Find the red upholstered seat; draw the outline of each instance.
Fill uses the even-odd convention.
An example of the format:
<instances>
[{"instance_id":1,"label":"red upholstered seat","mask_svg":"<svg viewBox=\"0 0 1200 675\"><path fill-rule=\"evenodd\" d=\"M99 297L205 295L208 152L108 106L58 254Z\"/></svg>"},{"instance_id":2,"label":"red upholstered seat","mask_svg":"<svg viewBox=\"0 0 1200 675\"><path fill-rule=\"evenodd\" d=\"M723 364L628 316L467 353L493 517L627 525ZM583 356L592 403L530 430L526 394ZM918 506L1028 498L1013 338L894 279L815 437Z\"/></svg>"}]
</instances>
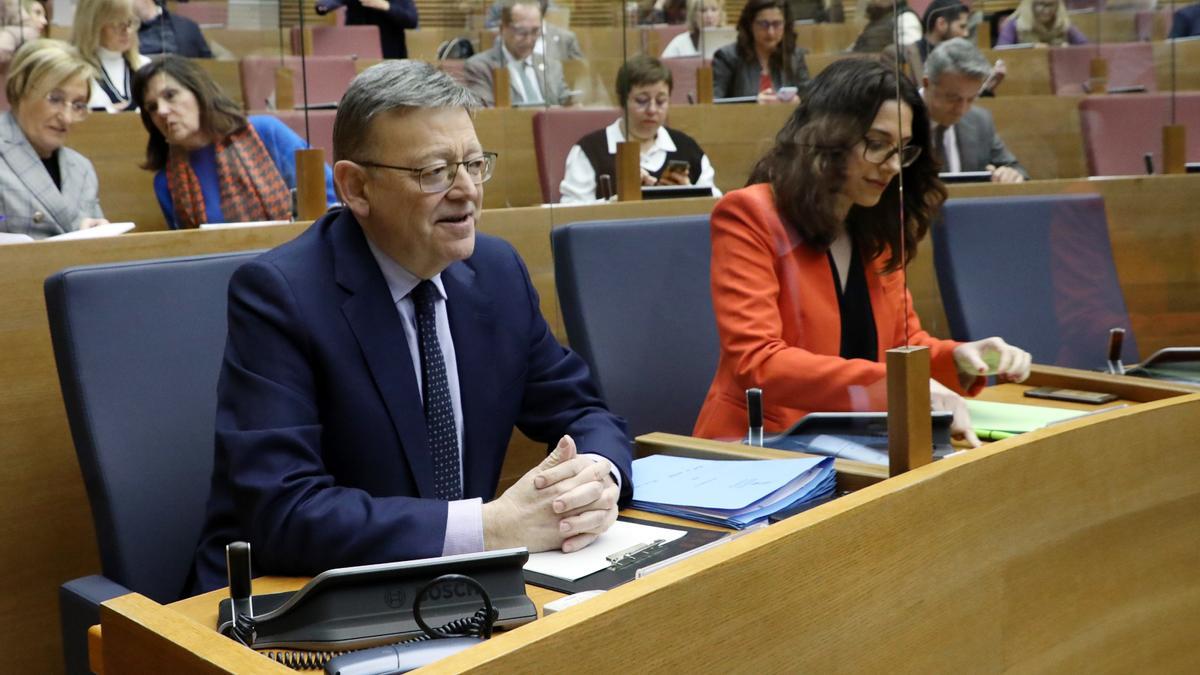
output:
<instances>
[{"instance_id":1,"label":"red upholstered seat","mask_svg":"<svg viewBox=\"0 0 1200 675\"><path fill-rule=\"evenodd\" d=\"M1108 61L1108 87L1141 86L1149 93L1157 90L1152 47L1149 43L1114 43L1099 45L1085 45L1050 48L1050 77L1052 90L1057 94L1073 95L1086 93L1084 85L1089 80L1091 59L1101 56Z\"/></svg>"},{"instance_id":2,"label":"red upholstered seat","mask_svg":"<svg viewBox=\"0 0 1200 675\"><path fill-rule=\"evenodd\" d=\"M1121 95L1090 96L1082 100L1079 109L1089 175L1136 175L1145 173L1144 154L1153 153L1156 173L1162 173L1162 127L1171 123L1171 96L1167 94ZM1200 161L1200 92L1177 94L1175 101L1175 121L1186 126L1188 144L1186 155L1188 161Z\"/></svg>"},{"instance_id":3,"label":"red upholstered seat","mask_svg":"<svg viewBox=\"0 0 1200 675\"><path fill-rule=\"evenodd\" d=\"M270 109L267 103L275 91L275 72L281 65L293 71L294 101L298 108L305 100L300 57L251 57L242 58L241 71L243 94L246 109L252 111ZM308 57L306 65L308 86L306 99L312 104L320 104L338 102L356 74L354 60L349 57Z\"/></svg>"},{"instance_id":4,"label":"red upholstered seat","mask_svg":"<svg viewBox=\"0 0 1200 675\"><path fill-rule=\"evenodd\" d=\"M552 109L538 112L533 118L533 133L542 198L547 203L557 203L560 198L559 186L565 173L565 160L571 148L582 136L611 124L620 113L615 109L592 109L588 110L566 109Z\"/></svg>"},{"instance_id":5,"label":"red upholstered seat","mask_svg":"<svg viewBox=\"0 0 1200 675\"><path fill-rule=\"evenodd\" d=\"M336 110L314 110L309 112L308 131L310 136L307 140L310 147L324 150L326 163L333 164L333 149L332 138L334 122L336 114ZM306 135L304 110L291 110L289 111L276 111L271 114L285 123L303 139Z\"/></svg>"},{"instance_id":6,"label":"red upholstered seat","mask_svg":"<svg viewBox=\"0 0 1200 675\"><path fill-rule=\"evenodd\" d=\"M312 42L309 53L314 56L348 56L356 58L379 59L383 57L378 26L362 25L342 26L306 26L306 30L310 33ZM291 33L291 43L293 55L302 53L299 27L293 27Z\"/></svg>"},{"instance_id":7,"label":"red upholstered seat","mask_svg":"<svg viewBox=\"0 0 1200 675\"><path fill-rule=\"evenodd\" d=\"M696 92L697 86L696 70L704 64L704 60L699 57L662 59L662 62L668 67L672 74L673 85L670 103L677 104L695 103L699 98Z\"/></svg>"}]
</instances>

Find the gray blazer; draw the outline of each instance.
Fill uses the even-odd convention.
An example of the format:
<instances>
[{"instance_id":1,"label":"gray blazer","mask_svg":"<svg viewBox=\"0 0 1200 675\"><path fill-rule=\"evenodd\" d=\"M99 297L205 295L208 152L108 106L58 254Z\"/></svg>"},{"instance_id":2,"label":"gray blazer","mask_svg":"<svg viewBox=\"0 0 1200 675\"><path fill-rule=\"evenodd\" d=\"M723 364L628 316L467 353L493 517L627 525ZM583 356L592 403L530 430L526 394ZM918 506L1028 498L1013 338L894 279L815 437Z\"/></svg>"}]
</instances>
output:
<instances>
[{"instance_id":1,"label":"gray blazer","mask_svg":"<svg viewBox=\"0 0 1200 675\"><path fill-rule=\"evenodd\" d=\"M993 116L987 109L973 105L954 127L962 171L984 171L989 164L997 167L1011 166L1029 180L1029 174L1008 149L996 132Z\"/></svg>"},{"instance_id":2,"label":"gray blazer","mask_svg":"<svg viewBox=\"0 0 1200 675\"><path fill-rule=\"evenodd\" d=\"M712 63L714 96L716 99L758 95L759 90L759 81L762 71L758 61L743 62L738 55L736 42L719 48L714 54ZM777 90L785 86L796 86L802 96L810 79L804 57L806 50L797 46L792 56L793 78L785 79L781 71L777 70L771 73L772 88Z\"/></svg>"},{"instance_id":3,"label":"gray blazer","mask_svg":"<svg viewBox=\"0 0 1200 675\"><path fill-rule=\"evenodd\" d=\"M493 92L493 68L504 66L504 59L499 42L490 49L468 59L464 65L464 79L467 87L479 97L487 107L493 107L495 103ZM540 71L540 84L544 101L551 105L565 105L570 98L564 76L561 62L549 57L544 59L534 56L535 67ZM517 103L522 102L520 91L515 83L510 84L512 102Z\"/></svg>"},{"instance_id":4,"label":"gray blazer","mask_svg":"<svg viewBox=\"0 0 1200 675\"><path fill-rule=\"evenodd\" d=\"M58 149L58 160L62 183L61 191L55 184L11 112L4 112L0 117L0 216L0 231L25 234L38 239L79 229L83 217L103 218L98 199L98 179L92 163L78 152L65 147Z\"/></svg>"}]
</instances>

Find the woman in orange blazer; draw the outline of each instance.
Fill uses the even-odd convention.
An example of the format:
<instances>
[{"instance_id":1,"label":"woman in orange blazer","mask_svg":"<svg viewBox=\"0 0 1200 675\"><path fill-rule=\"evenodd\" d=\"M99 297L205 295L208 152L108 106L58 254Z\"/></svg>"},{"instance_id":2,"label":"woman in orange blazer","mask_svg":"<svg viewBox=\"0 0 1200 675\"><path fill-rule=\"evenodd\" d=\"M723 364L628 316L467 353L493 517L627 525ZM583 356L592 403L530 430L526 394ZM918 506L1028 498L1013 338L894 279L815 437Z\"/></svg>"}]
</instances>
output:
<instances>
[{"instance_id":1,"label":"woman in orange blazer","mask_svg":"<svg viewBox=\"0 0 1200 675\"><path fill-rule=\"evenodd\" d=\"M719 366L694 429L697 436L716 438L743 437L747 426L745 389L762 387L766 431L782 431L808 412L882 410L886 408L885 351L906 344L929 346L931 353L931 394L934 408L954 411L954 434L977 446L961 394L976 394L990 373L1005 381L1022 381L1028 375L1030 355L996 337L969 343L936 339L921 329L900 271L913 255L946 195L930 152L930 123L922 99L906 77L898 84L893 74L875 60L849 59L833 63L814 80L810 91L753 171L749 187L727 193L712 213L712 294L721 345ZM903 171L905 228L898 227L901 194L895 177Z\"/></svg>"}]
</instances>

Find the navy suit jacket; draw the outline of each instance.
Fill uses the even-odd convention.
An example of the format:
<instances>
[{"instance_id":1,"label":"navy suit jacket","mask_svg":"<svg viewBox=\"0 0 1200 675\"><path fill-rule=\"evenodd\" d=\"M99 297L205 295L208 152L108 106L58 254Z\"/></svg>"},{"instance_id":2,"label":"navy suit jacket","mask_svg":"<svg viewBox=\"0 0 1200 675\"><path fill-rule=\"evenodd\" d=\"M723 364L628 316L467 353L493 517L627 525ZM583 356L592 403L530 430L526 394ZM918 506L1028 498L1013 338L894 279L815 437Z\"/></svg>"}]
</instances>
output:
<instances>
[{"instance_id":1,"label":"navy suit jacket","mask_svg":"<svg viewBox=\"0 0 1200 675\"><path fill-rule=\"evenodd\" d=\"M251 542L257 574L312 575L333 567L441 556L448 504L434 498L432 464L417 379L399 314L359 224L347 208L325 215L300 236L238 269L229 288L229 335L219 384L214 473L204 532L198 547L193 592L226 586L224 546L239 539ZM583 360L555 340L540 312L538 299L521 259L508 242L477 233L474 255L442 272L458 367L464 420L463 457L464 498L493 498L513 426L551 448L563 433L572 434L580 450L607 456L622 474L625 502L631 487L631 449L623 421L605 409Z\"/></svg>"}]
</instances>

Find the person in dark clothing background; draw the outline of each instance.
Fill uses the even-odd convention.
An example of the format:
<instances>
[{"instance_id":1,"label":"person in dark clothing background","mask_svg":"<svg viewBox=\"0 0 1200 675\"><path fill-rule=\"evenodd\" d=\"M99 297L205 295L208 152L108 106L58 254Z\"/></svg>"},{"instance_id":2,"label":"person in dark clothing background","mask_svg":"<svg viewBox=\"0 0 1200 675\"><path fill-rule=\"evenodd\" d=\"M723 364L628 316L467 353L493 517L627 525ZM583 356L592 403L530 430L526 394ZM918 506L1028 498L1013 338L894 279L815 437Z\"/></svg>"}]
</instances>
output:
<instances>
[{"instance_id":1,"label":"person in dark clothing background","mask_svg":"<svg viewBox=\"0 0 1200 675\"><path fill-rule=\"evenodd\" d=\"M379 27L382 52L383 58L408 58L404 30L418 28L418 10L413 0L318 0L316 7L317 14L323 14L344 6L346 10L346 25L375 25Z\"/></svg>"},{"instance_id":2,"label":"person in dark clothing background","mask_svg":"<svg viewBox=\"0 0 1200 675\"><path fill-rule=\"evenodd\" d=\"M133 0L134 13L142 21L138 33L139 53L149 56L157 54L172 53L187 57L198 58L213 58L213 54L199 26L191 19L169 13L154 0Z\"/></svg>"}]
</instances>

